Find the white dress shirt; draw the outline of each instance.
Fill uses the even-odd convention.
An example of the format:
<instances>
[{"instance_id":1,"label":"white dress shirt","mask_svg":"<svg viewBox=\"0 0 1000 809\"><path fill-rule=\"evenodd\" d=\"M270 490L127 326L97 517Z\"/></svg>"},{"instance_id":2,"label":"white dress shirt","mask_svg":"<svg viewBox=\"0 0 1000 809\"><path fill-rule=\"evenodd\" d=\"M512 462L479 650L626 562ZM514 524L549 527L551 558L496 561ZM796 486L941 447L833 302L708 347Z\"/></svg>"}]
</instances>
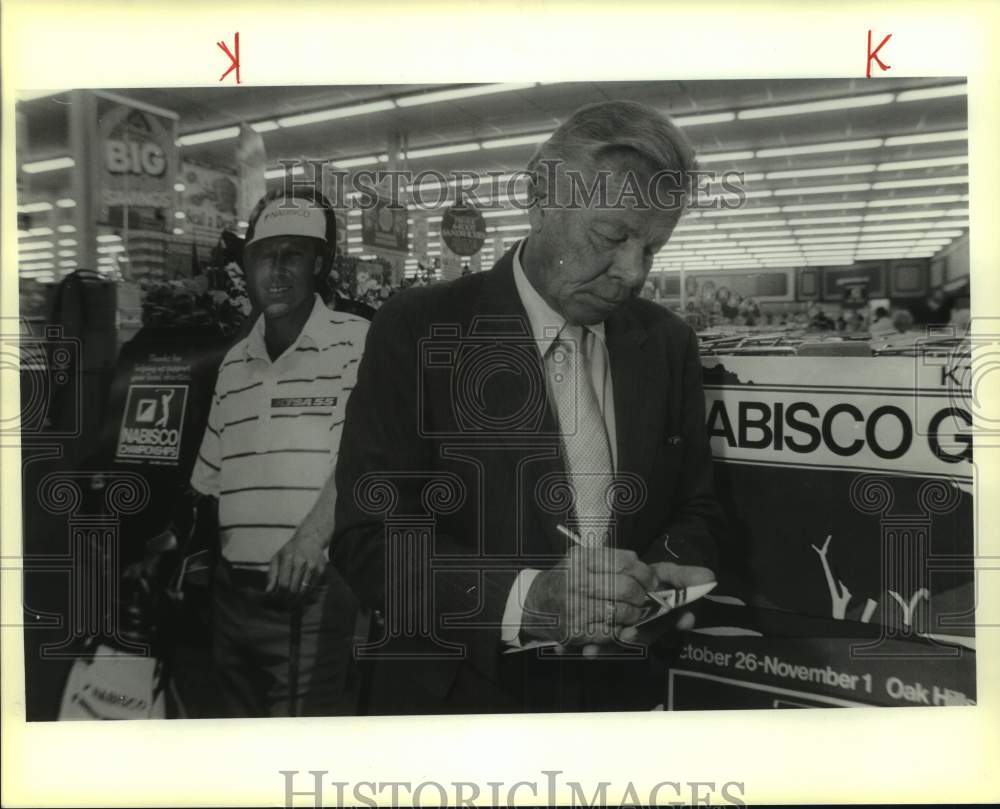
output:
<instances>
[{"instance_id":1,"label":"white dress shirt","mask_svg":"<svg viewBox=\"0 0 1000 809\"><path fill-rule=\"evenodd\" d=\"M542 363L552 343L566 323L565 318L550 307L525 275L520 258L525 241L518 244L513 257L513 273L516 288L527 317ZM607 348L604 323L587 326L595 336L594 348L590 356L589 367L584 370L589 374L607 429L613 467L617 468L616 427L610 359ZM515 648L520 646L519 636L526 596L531 585L540 570L526 567L518 575L508 597L502 619L501 638L507 644ZM552 392L550 388L548 401L552 401ZM548 373L545 384L551 385Z\"/></svg>"}]
</instances>

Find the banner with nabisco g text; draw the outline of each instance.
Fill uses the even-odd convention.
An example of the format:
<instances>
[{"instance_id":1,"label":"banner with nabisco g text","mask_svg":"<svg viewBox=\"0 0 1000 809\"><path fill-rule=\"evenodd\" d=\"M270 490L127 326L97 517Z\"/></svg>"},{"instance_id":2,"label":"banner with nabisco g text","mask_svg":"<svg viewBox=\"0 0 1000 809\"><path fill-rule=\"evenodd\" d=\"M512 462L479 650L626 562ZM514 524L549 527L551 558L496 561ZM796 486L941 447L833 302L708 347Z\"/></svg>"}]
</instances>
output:
<instances>
[{"instance_id":1,"label":"banner with nabisco g text","mask_svg":"<svg viewBox=\"0 0 1000 809\"><path fill-rule=\"evenodd\" d=\"M706 423L715 464L716 492L728 516L728 530L722 542L724 590L747 602L815 616L906 627L946 634L972 634L972 623L956 616L971 615L974 606L973 415L968 357L782 357L721 355L702 357Z\"/></svg>"}]
</instances>

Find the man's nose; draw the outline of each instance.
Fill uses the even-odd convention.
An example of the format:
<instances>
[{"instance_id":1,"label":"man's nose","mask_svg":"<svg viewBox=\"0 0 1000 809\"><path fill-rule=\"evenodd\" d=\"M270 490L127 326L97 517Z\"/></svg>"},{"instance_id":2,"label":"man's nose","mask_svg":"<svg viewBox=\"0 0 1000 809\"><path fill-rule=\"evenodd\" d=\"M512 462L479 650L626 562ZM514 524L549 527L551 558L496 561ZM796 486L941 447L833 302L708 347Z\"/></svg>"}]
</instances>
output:
<instances>
[{"instance_id":1,"label":"man's nose","mask_svg":"<svg viewBox=\"0 0 1000 809\"><path fill-rule=\"evenodd\" d=\"M626 285L631 288L639 287L645 279L647 268L647 261L645 251L642 245L625 243L616 252L611 274L619 279Z\"/></svg>"}]
</instances>

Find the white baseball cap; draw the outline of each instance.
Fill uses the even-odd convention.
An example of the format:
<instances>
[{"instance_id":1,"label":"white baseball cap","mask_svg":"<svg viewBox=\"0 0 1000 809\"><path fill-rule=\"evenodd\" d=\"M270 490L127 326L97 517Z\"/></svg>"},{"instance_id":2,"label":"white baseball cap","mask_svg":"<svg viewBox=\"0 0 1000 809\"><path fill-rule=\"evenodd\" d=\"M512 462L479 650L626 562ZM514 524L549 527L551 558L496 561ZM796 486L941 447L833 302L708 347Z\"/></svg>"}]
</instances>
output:
<instances>
[{"instance_id":1,"label":"white baseball cap","mask_svg":"<svg viewBox=\"0 0 1000 809\"><path fill-rule=\"evenodd\" d=\"M279 197L269 202L264 208L254 224L252 237L246 242L246 246L265 239L277 236L294 236L315 238L325 242L327 235L327 223L325 211L311 200L294 197Z\"/></svg>"}]
</instances>

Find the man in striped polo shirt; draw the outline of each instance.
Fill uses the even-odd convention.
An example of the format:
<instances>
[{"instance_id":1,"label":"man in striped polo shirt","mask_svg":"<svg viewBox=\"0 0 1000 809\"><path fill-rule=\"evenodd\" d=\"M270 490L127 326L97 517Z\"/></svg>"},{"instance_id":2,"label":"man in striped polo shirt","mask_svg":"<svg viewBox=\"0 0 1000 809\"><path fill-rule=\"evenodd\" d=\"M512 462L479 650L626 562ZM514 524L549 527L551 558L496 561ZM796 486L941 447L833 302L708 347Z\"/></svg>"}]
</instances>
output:
<instances>
[{"instance_id":1,"label":"man in striped polo shirt","mask_svg":"<svg viewBox=\"0 0 1000 809\"><path fill-rule=\"evenodd\" d=\"M322 715L353 713L349 683L357 600L327 560L326 539L292 536L315 502L336 461L347 399L354 385L368 327L366 319L328 309L316 290L331 268L336 232L334 211L322 195L299 188L287 195L268 195L256 206L248 224L245 258L248 291L260 315L248 336L230 349L219 370L210 415L191 480L195 490L218 499L221 554L214 583L213 656L224 698L225 716Z\"/></svg>"}]
</instances>

